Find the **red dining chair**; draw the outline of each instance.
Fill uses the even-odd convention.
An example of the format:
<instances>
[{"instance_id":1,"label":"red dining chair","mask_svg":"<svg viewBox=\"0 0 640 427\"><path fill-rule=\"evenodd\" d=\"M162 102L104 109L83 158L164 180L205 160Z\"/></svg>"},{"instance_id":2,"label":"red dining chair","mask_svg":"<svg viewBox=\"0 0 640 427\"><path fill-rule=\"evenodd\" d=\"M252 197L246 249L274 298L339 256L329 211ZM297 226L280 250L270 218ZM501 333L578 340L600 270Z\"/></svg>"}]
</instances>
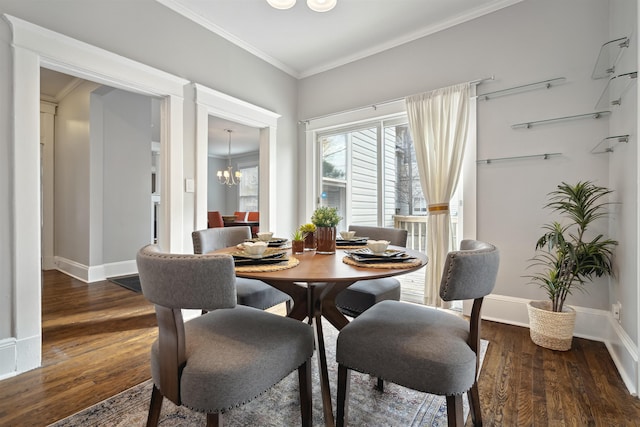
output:
<instances>
[{"instance_id":1,"label":"red dining chair","mask_svg":"<svg viewBox=\"0 0 640 427\"><path fill-rule=\"evenodd\" d=\"M222 216L220 212L218 211L209 211L208 214L208 228L211 228L224 227L224 224Z\"/></svg>"},{"instance_id":2,"label":"red dining chair","mask_svg":"<svg viewBox=\"0 0 640 427\"><path fill-rule=\"evenodd\" d=\"M236 216L236 221L247 221L247 212L245 211L237 211L233 214Z\"/></svg>"},{"instance_id":3,"label":"red dining chair","mask_svg":"<svg viewBox=\"0 0 640 427\"><path fill-rule=\"evenodd\" d=\"M247 215L247 221L259 221L259 212L257 211L249 211ZM256 236L255 235L261 230L259 230L259 226L253 226L251 227L252 235Z\"/></svg>"}]
</instances>

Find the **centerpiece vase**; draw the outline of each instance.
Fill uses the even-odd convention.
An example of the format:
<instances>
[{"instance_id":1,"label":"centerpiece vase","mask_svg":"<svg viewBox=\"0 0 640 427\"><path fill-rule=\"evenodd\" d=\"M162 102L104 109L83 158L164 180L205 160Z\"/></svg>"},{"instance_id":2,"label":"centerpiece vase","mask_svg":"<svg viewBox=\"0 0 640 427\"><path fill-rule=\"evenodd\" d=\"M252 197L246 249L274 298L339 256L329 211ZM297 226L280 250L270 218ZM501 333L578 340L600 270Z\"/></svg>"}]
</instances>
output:
<instances>
[{"instance_id":1,"label":"centerpiece vase","mask_svg":"<svg viewBox=\"0 0 640 427\"><path fill-rule=\"evenodd\" d=\"M295 254L302 254L304 251L304 240L292 240L292 253Z\"/></svg>"},{"instance_id":2,"label":"centerpiece vase","mask_svg":"<svg viewBox=\"0 0 640 427\"><path fill-rule=\"evenodd\" d=\"M316 249L316 243L315 232L309 232L305 235L304 242L304 250L307 251L311 251Z\"/></svg>"},{"instance_id":3,"label":"centerpiece vase","mask_svg":"<svg viewBox=\"0 0 640 427\"><path fill-rule=\"evenodd\" d=\"M336 250L336 227L317 227L316 232L316 254L335 254Z\"/></svg>"}]
</instances>

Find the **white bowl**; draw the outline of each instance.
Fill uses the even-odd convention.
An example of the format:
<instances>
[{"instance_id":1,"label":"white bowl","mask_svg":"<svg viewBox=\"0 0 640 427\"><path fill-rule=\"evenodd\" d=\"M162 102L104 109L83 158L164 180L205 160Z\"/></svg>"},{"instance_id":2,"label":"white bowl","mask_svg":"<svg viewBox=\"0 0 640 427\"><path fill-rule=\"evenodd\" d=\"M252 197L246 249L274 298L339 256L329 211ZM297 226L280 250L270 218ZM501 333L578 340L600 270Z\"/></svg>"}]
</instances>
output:
<instances>
[{"instance_id":1,"label":"white bowl","mask_svg":"<svg viewBox=\"0 0 640 427\"><path fill-rule=\"evenodd\" d=\"M272 232L259 232L258 231L257 236L259 240L267 242L272 238L273 234Z\"/></svg>"},{"instance_id":2,"label":"white bowl","mask_svg":"<svg viewBox=\"0 0 640 427\"><path fill-rule=\"evenodd\" d=\"M355 231L340 231L340 233L341 237L345 240L348 240L353 239L356 233Z\"/></svg>"},{"instance_id":3,"label":"white bowl","mask_svg":"<svg viewBox=\"0 0 640 427\"><path fill-rule=\"evenodd\" d=\"M367 243L367 247L375 254L381 254L385 252L390 242L385 240L368 240Z\"/></svg>"},{"instance_id":4,"label":"white bowl","mask_svg":"<svg viewBox=\"0 0 640 427\"><path fill-rule=\"evenodd\" d=\"M261 241L258 242L246 242L243 244L245 252L250 255L262 255L265 251L269 245L265 242Z\"/></svg>"}]
</instances>

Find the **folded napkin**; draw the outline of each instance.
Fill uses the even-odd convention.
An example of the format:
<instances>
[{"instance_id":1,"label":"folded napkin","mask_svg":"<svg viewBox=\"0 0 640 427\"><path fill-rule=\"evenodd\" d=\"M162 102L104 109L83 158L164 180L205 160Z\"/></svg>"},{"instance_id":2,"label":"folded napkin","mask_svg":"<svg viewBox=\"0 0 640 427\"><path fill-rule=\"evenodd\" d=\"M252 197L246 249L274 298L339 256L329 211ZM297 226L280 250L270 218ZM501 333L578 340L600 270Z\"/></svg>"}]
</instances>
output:
<instances>
[{"instance_id":1,"label":"folded napkin","mask_svg":"<svg viewBox=\"0 0 640 427\"><path fill-rule=\"evenodd\" d=\"M413 261L417 258L411 256L400 250L387 250L383 253L379 254L374 253L368 248L365 248L352 251L346 251L348 257L349 257L355 261L362 263L397 263Z\"/></svg>"},{"instance_id":2,"label":"folded napkin","mask_svg":"<svg viewBox=\"0 0 640 427\"><path fill-rule=\"evenodd\" d=\"M336 246L365 246L367 243L367 238L355 238L353 239L337 239L336 242Z\"/></svg>"}]
</instances>

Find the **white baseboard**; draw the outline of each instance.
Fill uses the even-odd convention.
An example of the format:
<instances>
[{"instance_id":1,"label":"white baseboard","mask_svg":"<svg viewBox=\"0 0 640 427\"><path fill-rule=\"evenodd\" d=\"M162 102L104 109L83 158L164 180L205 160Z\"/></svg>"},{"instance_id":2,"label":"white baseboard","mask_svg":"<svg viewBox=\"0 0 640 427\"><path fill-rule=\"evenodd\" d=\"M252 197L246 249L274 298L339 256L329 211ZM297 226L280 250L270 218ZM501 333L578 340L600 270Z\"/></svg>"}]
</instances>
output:
<instances>
[{"instance_id":1,"label":"white baseboard","mask_svg":"<svg viewBox=\"0 0 640 427\"><path fill-rule=\"evenodd\" d=\"M41 363L41 337L39 335L23 339L9 338L0 340L0 380L12 377L22 373L39 367Z\"/></svg>"},{"instance_id":2,"label":"white baseboard","mask_svg":"<svg viewBox=\"0 0 640 427\"><path fill-rule=\"evenodd\" d=\"M0 380L16 375L16 363L17 357L16 342L15 338L9 338L0 340Z\"/></svg>"},{"instance_id":3,"label":"white baseboard","mask_svg":"<svg viewBox=\"0 0 640 427\"><path fill-rule=\"evenodd\" d=\"M130 260L94 266L88 266L60 257L56 257L54 262L56 269L86 283L91 283L104 280L110 277L122 276L137 273L137 266L135 260Z\"/></svg>"},{"instance_id":4,"label":"white baseboard","mask_svg":"<svg viewBox=\"0 0 640 427\"><path fill-rule=\"evenodd\" d=\"M576 312L576 323L574 336L604 342L630 394L636 396L638 392L638 386L637 382L639 365L638 360L638 349L628 335L613 317L610 311L572 306ZM529 300L521 298L493 294L484 298L482 310L482 318L488 320L525 327L529 326L527 307Z\"/></svg>"}]
</instances>

